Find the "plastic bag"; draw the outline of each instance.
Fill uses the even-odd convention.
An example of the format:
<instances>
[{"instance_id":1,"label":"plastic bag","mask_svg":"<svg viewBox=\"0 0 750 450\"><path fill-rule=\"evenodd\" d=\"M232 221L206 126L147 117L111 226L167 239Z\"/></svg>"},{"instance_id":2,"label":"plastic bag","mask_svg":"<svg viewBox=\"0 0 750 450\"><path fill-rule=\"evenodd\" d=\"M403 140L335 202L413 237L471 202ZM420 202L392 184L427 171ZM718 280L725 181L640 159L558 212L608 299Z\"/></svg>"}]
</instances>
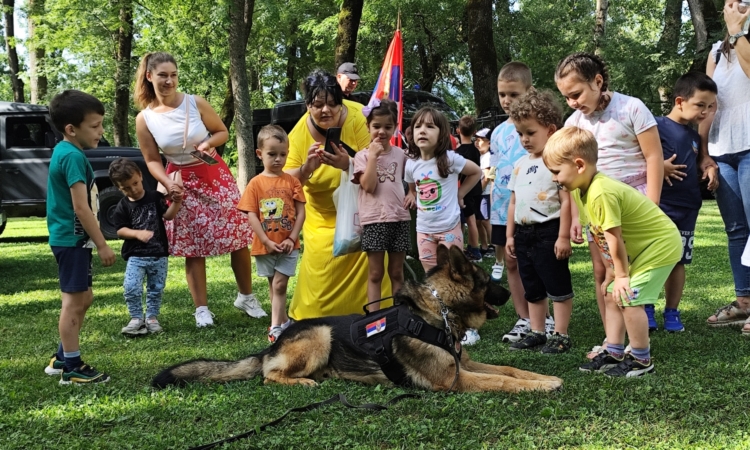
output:
<instances>
[{"instance_id":1,"label":"plastic bag","mask_svg":"<svg viewBox=\"0 0 750 450\"><path fill-rule=\"evenodd\" d=\"M337 211L333 247L333 256L340 256L361 251L361 227L359 222L358 205L359 185L355 184L350 181L350 175L353 170L353 166L350 161L350 167L348 171L342 171L340 185L333 193L333 201Z\"/></svg>"}]
</instances>

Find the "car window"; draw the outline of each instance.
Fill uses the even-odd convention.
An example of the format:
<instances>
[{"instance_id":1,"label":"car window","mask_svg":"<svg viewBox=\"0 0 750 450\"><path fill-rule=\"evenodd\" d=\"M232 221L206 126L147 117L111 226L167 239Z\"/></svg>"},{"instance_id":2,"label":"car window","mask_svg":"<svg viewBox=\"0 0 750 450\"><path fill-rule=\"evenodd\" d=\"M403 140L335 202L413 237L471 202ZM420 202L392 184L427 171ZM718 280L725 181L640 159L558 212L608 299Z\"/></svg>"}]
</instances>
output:
<instances>
[{"instance_id":1,"label":"car window","mask_svg":"<svg viewBox=\"0 0 750 450\"><path fill-rule=\"evenodd\" d=\"M45 146L45 133L51 130L44 117L8 117L6 120L6 143L7 147L33 148Z\"/></svg>"}]
</instances>

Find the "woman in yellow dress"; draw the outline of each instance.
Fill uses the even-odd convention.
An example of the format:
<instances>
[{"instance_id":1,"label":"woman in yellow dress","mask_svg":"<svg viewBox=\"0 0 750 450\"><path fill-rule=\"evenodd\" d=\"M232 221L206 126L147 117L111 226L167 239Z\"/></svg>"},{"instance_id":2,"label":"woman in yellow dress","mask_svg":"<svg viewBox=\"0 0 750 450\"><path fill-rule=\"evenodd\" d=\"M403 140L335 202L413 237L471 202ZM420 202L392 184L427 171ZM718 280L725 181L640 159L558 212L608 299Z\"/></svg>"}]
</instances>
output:
<instances>
[{"instance_id":1,"label":"woman in yellow dress","mask_svg":"<svg viewBox=\"0 0 750 450\"><path fill-rule=\"evenodd\" d=\"M360 252L337 257L333 257L333 241L336 218L336 211L332 198L333 191L340 185L341 170L349 170L350 154L367 147L370 141L365 118L351 102L343 99L341 89L333 75L323 71L313 71L304 82L305 100L308 112L301 118L289 135L290 146L285 171L299 179L303 183L306 200L306 217L302 232L304 245L296 287L288 315L295 320L335 315L362 314L367 298L368 267L366 253ZM341 127L341 144L333 155L322 150L324 145L326 130L331 127ZM382 283L383 297L389 295L391 287L387 274Z\"/></svg>"}]
</instances>

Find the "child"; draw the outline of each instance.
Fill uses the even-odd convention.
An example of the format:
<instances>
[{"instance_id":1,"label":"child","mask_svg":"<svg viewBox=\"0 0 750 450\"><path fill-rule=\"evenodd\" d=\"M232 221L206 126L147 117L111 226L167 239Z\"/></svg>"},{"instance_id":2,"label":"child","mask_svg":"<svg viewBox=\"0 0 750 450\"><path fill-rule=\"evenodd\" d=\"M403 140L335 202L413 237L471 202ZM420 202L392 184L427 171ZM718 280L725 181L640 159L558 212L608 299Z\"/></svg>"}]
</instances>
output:
<instances>
[{"instance_id":1,"label":"child","mask_svg":"<svg viewBox=\"0 0 750 450\"><path fill-rule=\"evenodd\" d=\"M492 278L498 282L502 277L503 268L507 268L508 283L518 320L511 330L502 337L503 342L516 342L524 338L530 331L529 312L528 305L524 297L523 287L515 258L505 258L506 229L511 191L507 188L515 163L527 153L522 147L513 122L510 118L495 128L491 136L491 150L496 157L495 178L492 186L490 220L492 227L491 243L495 246L495 263L492 268ZM499 102L506 114L516 101L532 87L531 71L526 64L519 62L512 62L507 64L500 70L497 83ZM549 317L544 327L549 335L554 331L554 321Z\"/></svg>"},{"instance_id":2,"label":"child","mask_svg":"<svg viewBox=\"0 0 750 450\"><path fill-rule=\"evenodd\" d=\"M124 158L119 158L109 166L109 178L126 197L121 199L114 212L113 220L119 237L123 239L122 256L127 262L123 288L126 303L132 320L121 330L122 334L132 336L162 332L158 319L168 268L169 249L163 219L172 220L181 206L182 195L173 195L173 202L167 207L164 195L157 191L146 191L143 186L141 171L135 163ZM145 322L143 318L142 299L144 277L147 281L146 303L147 307Z\"/></svg>"},{"instance_id":3,"label":"child","mask_svg":"<svg viewBox=\"0 0 750 450\"><path fill-rule=\"evenodd\" d=\"M541 158L548 138L562 126L562 109L550 91L537 91L532 88L510 107L510 116L519 134L521 143L528 153L517 161L508 186L512 193L509 207L506 240L506 253L512 258L516 258L530 314L531 331L522 339L510 345L509 350L533 349L543 345L542 353L554 354L567 352L572 346L567 328L571 317L573 292L568 260L571 253L570 234L570 193L558 189ZM545 320L549 310L548 299L553 301L555 324L554 332L548 339L545 327Z\"/></svg>"},{"instance_id":4,"label":"child","mask_svg":"<svg viewBox=\"0 0 750 450\"><path fill-rule=\"evenodd\" d=\"M381 286L384 273L385 252L388 252L388 272L392 285L392 293L399 292L404 280L403 267L406 253L410 248L410 213L404 206L405 196L403 182L406 157L404 150L390 144L398 119L397 103L383 98L377 106L363 110L367 118L367 124L371 139L369 147L355 154L352 182L361 186L358 199L360 223L362 227L362 250L367 253L369 270L368 283L368 302L375 302L381 298ZM380 303L373 303L369 305L370 312L380 309Z\"/></svg>"},{"instance_id":5,"label":"child","mask_svg":"<svg viewBox=\"0 0 750 450\"><path fill-rule=\"evenodd\" d=\"M292 323L286 312L287 286L289 277L295 275L299 250L299 236L305 217L305 197L299 180L283 171L289 150L289 141L287 135L282 128L276 125L267 125L262 128L257 136L258 146L256 153L263 163L264 170L249 182L238 204L237 208L248 213L249 221L255 234L250 253L255 256L257 275L268 278L272 310L268 338L269 342L274 343L285 329Z\"/></svg>"},{"instance_id":6,"label":"child","mask_svg":"<svg viewBox=\"0 0 750 450\"><path fill-rule=\"evenodd\" d=\"M643 305L654 303L674 266L680 259L682 252L681 238L676 226L654 203L633 188L598 172L597 163L599 150L597 140L591 132L575 127L566 127L553 135L549 140L543 153L543 159L553 176L553 180L571 193L582 214L586 214L595 243L600 250L600 258L608 264L604 282L597 287L602 291L607 311L606 316L607 349L579 368L585 372L601 372L614 377L631 377L643 375L653 370L649 346L648 319ZM625 355L624 340L626 330L632 347L631 354Z\"/></svg>"},{"instance_id":7,"label":"child","mask_svg":"<svg viewBox=\"0 0 750 450\"><path fill-rule=\"evenodd\" d=\"M563 59L556 68L555 79L558 89L575 112L567 119L565 126L575 126L592 132L599 143L599 170L606 175L630 185L645 194L654 204L658 205L664 173L664 162L658 133L653 115L639 99L609 91L609 76L605 63L596 55L585 53L575 53ZM603 282L606 271L591 236L587 234L597 287ZM574 242L583 243L582 228L578 220L578 214L573 203L571 236ZM606 324L606 310L601 290L597 289L596 296L602 321ZM653 305L646 307L649 318L649 327L653 330L657 329ZM588 355L592 358L605 344Z\"/></svg>"},{"instance_id":8,"label":"child","mask_svg":"<svg viewBox=\"0 0 750 450\"><path fill-rule=\"evenodd\" d=\"M417 209L417 244L420 260L426 272L436 266L437 246L441 243L449 247L455 245L463 247L463 237L460 218L460 209L465 206L464 199L473 186L480 181L481 171L477 165L450 150L450 129L448 121L442 113L432 107L423 107L412 118L413 139L409 146L404 177L409 186L409 193L405 200L405 207ZM471 345L480 339L476 329L470 329L466 332L464 344ZM462 184L458 186L458 174L467 176Z\"/></svg>"},{"instance_id":9,"label":"child","mask_svg":"<svg viewBox=\"0 0 750 450\"><path fill-rule=\"evenodd\" d=\"M483 259L479 247L479 239L477 223L481 201L482 188L481 183L477 183L476 185L472 186L464 199L465 206L461 211L462 216L467 225L467 232L468 242L466 254L470 261L475 262L479 262ZM454 151L459 155L479 166L480 162L480 155L479 151L472 141L472 137L476 130L476 123L473 117L467 115L460 118L458 125L460 144ZM462 184L466 183L465 178L460 175L459 180Z\"/></svg>"},{"instance_id":10,"label":"child","mask_svg":"<svg viewBox=\"0 0 750 450\"><path fill-rule=\"evenodd\" d=\"M489 220L490 214L490 196L492 189L492 182L494 179L494 168L491 151L490 136L491 130L488 128L483 128L474 134L475 139L474 143L480 154L480 168L483 172L483 176L480 182L482 190L481 200L478 212L476 216L478 230L479 234L480 252L484 258L494 258L495 254L494 249L490 243L492 227Z\"/></svg>"},{"instance_id":11,"label":"child","mask_svg":"<svg viewBox=\"0 0 750 450\"><path fill-rule=\"evenodd\" d=\"M62 298L62 305L59 322L60 345L44 371L50 375L61 375L60 384L79 384L107 382L111 379L106 373L100 372L82 361L79 346L79 334L87 310L93 302L92 283L92 248L96 247L99 258L105 267L115 263L115 255L104 239L90 205L90 192L94 184L94 172L82 150L96 148L103 134L102 122L105 111L101 102L93 96L77 90L66 90L53 98L50 104L50 114L53 124L63 135L64 140L55 146L50 164L47 192L47 222L49 233L49 243L58 265L58 274Z\"/></svg>"},{"instance_id":12,"label":"child","mask_svg":"<svg viewBox=\"0 0 750 450\"><path fill-rule=\"evenodd\" d=\"M701 142L699 134L689 125L699 125L716 105L717 87L714 81L702 72L689 72L678 79L673 90L674 105L667 117L656 117L657 125L665 161L665 182L662 188L660 207L676 225L682 237L683 251L681 260L677 263L667 279L665 286L666 306L663 315L665 330L669 332L680 332L684 330L678 309L685 283L685 265L691 263L695 226L702 201L697 170L697 156ZM717 169L712 166L707 173L711 181L717 178ZM680 170L674 172L673 167Z\"/></svg>"}]
</instances>

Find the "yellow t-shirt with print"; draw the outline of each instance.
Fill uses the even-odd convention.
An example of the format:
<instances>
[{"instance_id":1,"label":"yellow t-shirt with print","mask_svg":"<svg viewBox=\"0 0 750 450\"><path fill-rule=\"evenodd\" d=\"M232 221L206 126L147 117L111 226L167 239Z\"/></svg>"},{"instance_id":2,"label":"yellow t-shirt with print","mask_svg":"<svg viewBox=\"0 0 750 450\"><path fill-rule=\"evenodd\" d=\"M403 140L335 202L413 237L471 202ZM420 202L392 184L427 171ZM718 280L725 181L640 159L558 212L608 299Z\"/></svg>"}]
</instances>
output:
<instances>
[{"instance_id":1,"label":"yellow t-shirt with print","mask_svg":"<svg viewBox=\"0 0 750 450\"><path fill-rule=\"evenodd\" d=\"M629 272L632 278L634 274L661 267L675 264L681 260L683 247L680 234L675 225L661 209L633 187L608 177L601 173L596 173L586 193L582 197L579 189L571 193L581 213L581 223L588 220L594 241L612 268L611 256L603 231L616 227L621 227L622 235L629 261Z\"/></svg>"}]
</instances>

